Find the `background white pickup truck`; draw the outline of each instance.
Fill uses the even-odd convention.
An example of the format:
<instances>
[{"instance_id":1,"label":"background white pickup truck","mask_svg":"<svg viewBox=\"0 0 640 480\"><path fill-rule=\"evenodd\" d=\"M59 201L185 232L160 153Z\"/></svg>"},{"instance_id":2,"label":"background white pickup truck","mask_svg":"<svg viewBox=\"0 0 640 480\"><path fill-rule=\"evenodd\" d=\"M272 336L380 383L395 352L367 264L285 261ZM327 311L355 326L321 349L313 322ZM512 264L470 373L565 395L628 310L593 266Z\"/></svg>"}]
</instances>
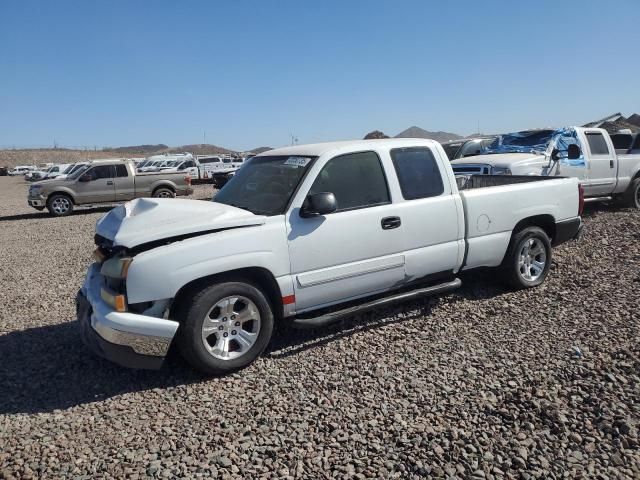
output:
<instances>
[{"instance_id":1,"label":"background white pickup truck","mask_svg":"<svg viewBox=\"0 0 640 480\"><path fill-rule=\"evenodd\" d=\"M159 368L174 338L185 358L196 368L215 375L245 367L263 351L270 339L275 321L286 318L299 327L323 325L347 315L393 301L451 290L461 285L456 275L463 269L498 266L505 279L516 288L534 287L545 280L551 261L551 246L576 237L581 229L581 188L576 179L504 176L455 178L444 149L436 141L415 139L392 139L294 146L270 151L249 161L218 194L213 202L186 200L139 199L110 211L97 223L96 258L77 297L77 310L85 342L98 354L126 366Z\"/></svg>"},{"instance_id":2,"label":"background white pickup truck","mask_svg":"<svg viewBox=\"0 0 640 480\"><path fill-rule=\"evenodd\" d=\"M460 159L451 161L455 174L557 175L574 177L579 179L584 188L585 196L590 199L614 199L627 206L640 208L640 154L617 154L612 140L607 131L599 128L571 127L556 130L550 129L532 130L501 135L485 149L484 154L467 159Z\"/></svg>"}]
</instances>

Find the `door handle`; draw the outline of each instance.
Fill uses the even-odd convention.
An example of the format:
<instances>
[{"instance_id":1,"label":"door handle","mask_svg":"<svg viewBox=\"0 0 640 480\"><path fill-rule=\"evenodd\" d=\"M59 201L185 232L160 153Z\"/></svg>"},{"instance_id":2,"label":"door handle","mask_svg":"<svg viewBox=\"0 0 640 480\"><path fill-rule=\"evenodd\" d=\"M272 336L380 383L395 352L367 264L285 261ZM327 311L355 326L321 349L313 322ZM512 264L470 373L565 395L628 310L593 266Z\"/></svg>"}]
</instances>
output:
<instances>
[{"instance_id":1,"label":"door handle","mask_svg":"<svg viewBox=\"0 0 640 480\"><path fill-rule=\"evenodd\" d=\"M401 225L401 221L400 217L394 216L390 217L386 217L381 220L381 225L383 230L387 230L397 228Z\"/></svg>"},{"instance_id":2,"label":"door handle","mask_svg":"<svg viewBox=\"0 0 640 480\"><path fill-rule=\"evenodd\" d=\"M113 185L114 184L113 181L107 181L106 185L107 183L108 187L109 185Z\"/></svg>"},{"instance_id":3,"label":"door handle","mask_svg":"<svg viewBox=\"0 0 640 480\"><path fill-rule=\"evenodd\" d=\"M614 162L612 158L610 161L610 168L614 168Z\"/></svg>"}]
</instances>

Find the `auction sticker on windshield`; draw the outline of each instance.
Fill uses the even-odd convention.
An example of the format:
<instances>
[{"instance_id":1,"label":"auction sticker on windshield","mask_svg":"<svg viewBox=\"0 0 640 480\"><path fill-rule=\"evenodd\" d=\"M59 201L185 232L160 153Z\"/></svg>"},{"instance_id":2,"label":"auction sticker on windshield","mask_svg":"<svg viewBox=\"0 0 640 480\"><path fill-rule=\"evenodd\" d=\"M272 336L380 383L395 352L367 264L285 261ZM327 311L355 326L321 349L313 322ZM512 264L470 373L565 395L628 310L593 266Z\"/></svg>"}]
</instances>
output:
<instances>
[{"instance_id":1,"label":"auction sticker on windshield","mask_svg":"<svg viewBox=\"0 0 640 480\"><path fill-rule=\"evenodd\" d=\"M302 167L306 167L311 160L311 158L307 157L291 156L293 157L289 157L285 162L284 165L289 165Z\"/></svg>"}]
</instances>

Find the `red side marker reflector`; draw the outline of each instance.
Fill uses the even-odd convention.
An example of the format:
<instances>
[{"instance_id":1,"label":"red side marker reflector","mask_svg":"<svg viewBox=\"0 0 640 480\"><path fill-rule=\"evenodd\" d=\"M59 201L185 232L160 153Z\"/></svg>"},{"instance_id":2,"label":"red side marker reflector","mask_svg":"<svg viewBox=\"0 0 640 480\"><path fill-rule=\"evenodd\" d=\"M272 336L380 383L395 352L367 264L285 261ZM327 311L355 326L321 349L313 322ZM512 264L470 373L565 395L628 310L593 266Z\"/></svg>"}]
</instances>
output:
<instances>
[{"instance_id":1,"label":"red side marker reflector","mask_svg":"<svg viewBox=\"0 0 640 480\"><path fill-rule=\"evenodd\" d=\"M287 305L295 303L295 295L290 295L288 296L282 297L282 301L283 305Z\"/></svg>"}]
</instances>

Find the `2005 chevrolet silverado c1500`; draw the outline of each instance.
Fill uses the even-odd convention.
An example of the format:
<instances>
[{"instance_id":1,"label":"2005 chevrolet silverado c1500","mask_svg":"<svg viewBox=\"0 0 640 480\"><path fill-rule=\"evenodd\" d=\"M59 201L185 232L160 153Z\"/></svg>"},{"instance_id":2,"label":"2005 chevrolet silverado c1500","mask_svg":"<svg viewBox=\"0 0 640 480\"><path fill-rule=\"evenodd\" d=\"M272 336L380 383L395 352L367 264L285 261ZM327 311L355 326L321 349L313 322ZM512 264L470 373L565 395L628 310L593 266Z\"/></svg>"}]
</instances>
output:
<instances>
[{"instance_id":1,"label":"2005 chevrolet silverado c1500","mask_svg":"<svg viewBox=\"0 0 640 480\"><path fill-rule=\"evenodd\" d=\"M65 216L72 212L74 205L80 205L121 202L143 197L171 198L177 196L188 195L192 193L190 176L183 173L161 173L143 174L137 173L133 161L118 159L98 160L89 163L62 179L47 180L35 183L30 187L28 195L28 205L40 211L46 207L52 216Z\"/></svg>"},{"instance_id":2,"label":"2005 chevrolet silverado c1500","mask_svg":"<svg viewBox=\"0 0 640 480\"><path fill-rule=\"evenodd\" d=\"M275 321L287 319L296 327L317 326L393 301L452 290L460 286L459 271L479 267L499 267L507 282L518 288L535 287L545 280L551 261L551 247L576 237L581 229L581 191L577 179L542 177L493 176L455 177L444 150L436 141L417 139L391 139L294 146L258 154L235 175L212 201L139 199L112 210L98 221L95 239L97 262L91 266L77 298L77 311L85 342L99 355L125 366L159 368L173 341L194 368L216 375L242 368L254 360L269 343Z\"/></svg>"}]
</instances>

